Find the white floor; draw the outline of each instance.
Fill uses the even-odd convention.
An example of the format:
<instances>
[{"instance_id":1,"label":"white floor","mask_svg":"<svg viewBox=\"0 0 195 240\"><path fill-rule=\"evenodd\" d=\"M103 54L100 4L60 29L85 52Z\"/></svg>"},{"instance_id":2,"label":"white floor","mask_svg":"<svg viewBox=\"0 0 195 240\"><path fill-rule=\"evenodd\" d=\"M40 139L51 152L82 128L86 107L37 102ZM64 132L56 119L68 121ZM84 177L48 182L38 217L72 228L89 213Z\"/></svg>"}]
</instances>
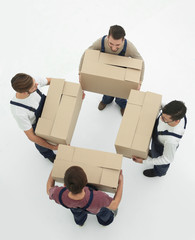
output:
<instances>
[{"instance_id":1,"label":"white floor","mask_svg":"<svg viewBox=\"0 0 195 240\"><path fill-rule=\"evenodd\" d=\"M106 0L74 0L70 1L62 0L9 0L5 1L0 0L0 107L1 111L0 124L1 139L0 144L1 165L0 170L0 213L1 239L68 239L96 239L171 240L176 239L195 240L194 226L195 206L195 163L194 152L195 142L194 131L195 113L194 109L195 71L194 65L195 61L195 29L194 0ZM188 108L188 126L172 165L166 176L161 178L149 179L143 176L144 165L134 163L131 159L124 158L123 162L124 184L124 191L118 214L113 224L108 227L103 227L98 224L94 216L89 216L88 220L82 228L75 225L72 218L71 213L48 199L46 192L46 184L48 176L52 168L52 164L41 157L32 144L17 126L9 111L9 101L14 93L10 84L10 79L19 72L50 77L59 77L74 82L78 82L78 66L82 52L94 41L108 32L109 26L115 24L122 25L125 29L129 40L133 42L145 60L146 66L145 76L142 91L151 91L162 94L165 103L175 99L183 100ZM114 102L101 113L97 108L101 95L87 92L80 114L71 145L111 152L115 152L114 144L121 120L119 109Z\"/></svg>"}]
</instances>

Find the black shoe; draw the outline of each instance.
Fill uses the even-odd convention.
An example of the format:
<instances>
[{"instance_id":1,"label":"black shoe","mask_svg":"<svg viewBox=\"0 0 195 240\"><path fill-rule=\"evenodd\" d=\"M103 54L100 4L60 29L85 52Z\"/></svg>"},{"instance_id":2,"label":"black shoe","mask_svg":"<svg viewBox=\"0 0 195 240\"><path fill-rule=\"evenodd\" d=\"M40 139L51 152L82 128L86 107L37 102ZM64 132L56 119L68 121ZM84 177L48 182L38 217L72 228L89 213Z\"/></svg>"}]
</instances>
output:
<instances>
[{"instance_id":1,"label":"black shoe","mask_svg":"<svg viewBox=\"0 0 195 240\"><path fill-rule=\"evenodd\" d=\"M54 163L55 157L56 159L56 154L54 154L50 157L47 158L51 161L50 162Z\"/></svg>"},{"instance_id":2,"label":"black shoe","mask_svg":"<svg viewBox=\"0 0 195 240\"><path fill-rule=\"evenodd\" d=\"M143 173L146 177L154 177L159 176L155 173L154 169L146 169L148 170L144 170Z\"/></svg>"}]
</instances>

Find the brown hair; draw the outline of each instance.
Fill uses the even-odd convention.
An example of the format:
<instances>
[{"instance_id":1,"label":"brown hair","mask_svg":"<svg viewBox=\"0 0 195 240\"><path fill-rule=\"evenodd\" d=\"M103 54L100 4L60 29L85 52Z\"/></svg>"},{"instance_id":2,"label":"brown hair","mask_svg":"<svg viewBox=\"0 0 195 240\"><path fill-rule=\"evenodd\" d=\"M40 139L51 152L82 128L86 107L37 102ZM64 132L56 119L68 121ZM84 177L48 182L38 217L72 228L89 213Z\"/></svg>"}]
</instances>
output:
<instances>
[{"instance_id":1,"label":"brown hair","mask_svg":"<svg viewBox=\"0 0 195 240\"><path fill-rule=\"evenodd\" d=\"M121 26L117 25L114 25L110 27L108 36L110 36L110 35L116 40L120 39L122 38L123 40L126 34L125 33L125 31Z\"/></svg>"},{"instance_id":2,"label":"brown hair","mask_svg":"<svg viewBox=\"0 0 195 240\"><path fill-rule=\"evenodd\" d=\"M28 90L32 87L33 83L33 79L30 75L23 73L19 73L17 74L12 78L11 83L12 86L15 91L20 93L27 92L28 92Z\"/></svg>"},{"instance_id":3,"label":"brown hair","mask_svg":"<svg viewBox=\"0 0 195 240\"><path fill-rule=\"evenodd\" d=\"M186 113L187 109L184 103L181 101L174 100L163 107L162 112L163 113L171 116L171 119L174 121L182 119L184 117Z\"/></svg>"},{"instance_id":4,"label":"brown hair","mask_svg":"<svg viewBox=\"0 0 195 240\"><path fill-rule=\"evenodd\" d=\"M68 190L74 194L76 194L80 193L85 186L86 186L87 182L87 177L84 171L81 167L77 166L73 166L69 168L68 168L65 173L64 179L64 183Z\"/></svg>"}]
</instances>

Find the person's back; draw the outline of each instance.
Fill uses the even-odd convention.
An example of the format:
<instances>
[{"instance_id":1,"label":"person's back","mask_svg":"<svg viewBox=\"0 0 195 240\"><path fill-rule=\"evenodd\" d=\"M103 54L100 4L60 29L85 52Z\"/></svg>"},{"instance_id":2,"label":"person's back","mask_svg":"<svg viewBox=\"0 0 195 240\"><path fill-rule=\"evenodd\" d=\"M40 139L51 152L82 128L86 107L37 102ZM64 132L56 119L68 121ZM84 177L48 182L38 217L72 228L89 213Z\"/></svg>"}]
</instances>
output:
<instances>
[{"instance_id":1,"label":"person's back","mask_svg":"<svg viewBox=\"0 0 195 240\"><path fill-rule=\"evenodd\" d=\"M112 222L114 218L114 214L118 207L122 194L122 187L123 183L122 176L122 172L120 176L118 195L116 200L111 197L105 193L101 191L97 191L91 188L86 186L87 182L87 178L85 173L81 167L75 166L68 168L65 174L64 181L65 187L54 186L54 181L51 176L51 173L48 180L47 189L50 199L63 206L70 209L74 216L75 223L79 225L83 225L86 220L89 213L96 215L99 223L103 225L107 225Z\"/></svg>"}]
</instances>

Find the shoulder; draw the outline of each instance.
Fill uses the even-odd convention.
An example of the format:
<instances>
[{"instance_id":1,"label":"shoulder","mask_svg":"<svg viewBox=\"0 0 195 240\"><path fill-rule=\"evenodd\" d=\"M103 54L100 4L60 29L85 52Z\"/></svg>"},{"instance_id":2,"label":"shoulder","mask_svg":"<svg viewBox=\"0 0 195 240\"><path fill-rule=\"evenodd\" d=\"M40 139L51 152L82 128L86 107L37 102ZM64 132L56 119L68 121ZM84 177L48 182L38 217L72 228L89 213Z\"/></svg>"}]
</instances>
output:
<instances>
[{"instance_id":1,"label":"shoulder","mask_svg":"<svg viewBox=\"0 0 195 240\"><path fill-rule=\"evenodd\" d=\"M102 200L107 199L112 199L108 194L102 191L98 190L99 191L93 191L94 195L94 197Z\"/></svg>"},{"instance_id":2,"label":"shoulder","mask_svg":"<svg viewBox=\"0 0 195 240\"><path fill-rule=\"evenodd\" d=\"M101 38L99 38L94 42L93 43L89 48L89 49L96 50L101 50L101 43L103 35Z\"/></svg>"},{"instance_id":3,"label":"shoulder","mask_svg":"<svg viewBox=\"0 0 195 240\"><path fill-rule=\"evenodd\" d=\"M49 198L52 200L58 200L59 196L61 190L65 188L63 187L53 186L55 187L50 188L49 191Z\"/></svg>"}]
</instances>

